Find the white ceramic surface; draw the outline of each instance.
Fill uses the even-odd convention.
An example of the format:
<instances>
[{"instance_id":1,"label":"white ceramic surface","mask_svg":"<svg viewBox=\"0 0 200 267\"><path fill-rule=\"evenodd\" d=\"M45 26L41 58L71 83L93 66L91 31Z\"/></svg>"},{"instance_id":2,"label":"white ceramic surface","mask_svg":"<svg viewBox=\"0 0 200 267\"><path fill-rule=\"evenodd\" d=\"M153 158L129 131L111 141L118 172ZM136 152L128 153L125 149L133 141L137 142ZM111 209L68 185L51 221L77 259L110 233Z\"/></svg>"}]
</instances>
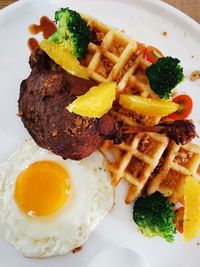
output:
<instances>
[{"instance_id":1,"label":"white ceramic surface","mask_svg":"<svg viewBox=\"0 0 200 267\"><path fill-rule=\"evenodd\" d=\"M27 27L33 23L37 23L42 14L53 18L55 10L61 7L69 6L71 8L96 17L109 25L125 30L127 34L142 42L156 46L167 55L180 58L185 71L186 79L179 87L178 93L188 93L193 98L194 106L191 116L195 120L198 133L200 128L199 122L200 106L200 80L191 83L187 76L195 69L200 69L200 28L198 24L185 15L164 3L156 0L118 0L114 1L102 0L42 0L22 0L0 11L0 88L1 92L0 103L0 162L6 160L10 153L16 150L28 135L17 115L17 105L20 83L30 72L28 61L29 51L26 44L30 36ZM126 187L123 183L116 189L116 204L114 209L105 219L79 253L44 260L28 259L24 258L11 246L4 241L0 239L0 266L5 267L50 267L57 266L62 267L66 266L85 267L98 252L111 246L123 246L134 250L144 257L151 267L200 267L200 247L196 243L200 241L200 237L185 245L182 236L178 235L174 243L170 244L160 238L148 239L138 232L132 220L132 206L125 206L124 201ZM168 35L163 36L164 30ZM197 138L195 142L200 143Z\"/></svg>"},{"instance_id":2,"label":"white ceramic surface","mask_svg":"<svg viewBox=\"0 0 200 267\"><path fill-rule=\"evenodd\" d=\"M121 247L117 248L114 248L106 249L98 253L92 260L87 267L136 267L147 267L147 265L145 261L139 254L132 250L126 248L122 248Z\"/></svg>"}]
</instances>

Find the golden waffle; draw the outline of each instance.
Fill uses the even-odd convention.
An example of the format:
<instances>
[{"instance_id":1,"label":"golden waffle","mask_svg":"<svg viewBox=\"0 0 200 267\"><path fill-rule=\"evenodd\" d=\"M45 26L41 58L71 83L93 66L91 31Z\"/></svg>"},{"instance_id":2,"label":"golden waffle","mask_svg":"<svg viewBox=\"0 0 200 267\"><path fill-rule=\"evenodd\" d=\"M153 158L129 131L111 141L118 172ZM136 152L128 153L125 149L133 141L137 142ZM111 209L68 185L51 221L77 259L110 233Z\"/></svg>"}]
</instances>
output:
<instances>
[{"instance_id":1,"label":"golden waffle","mask_svg":"<svg viewBox=\"0 0 200 267\"><path fill-rule=\"evenodd\" d=\"M151 90L145 71L149 63L143 59L143 51L146 47L142 44L131 39L121 32L113 28L109 27L94 19L83 15L84 18L90 26L93 37L88 47L88 51L85 58L81 62L88 70L90 78L91 78L99 82L106 82L115 81L117 82L118 92L135 95L139 95L143 97L158 98L158 96ZM118 120L126 121L130 125L135 125L139 124L148 125L154 125L159 123L160 117L151 117L137 114L121 108L115 115Z\"/></svg>"},{"instance_id":2,"label":"golden waffle","mask_svg":"<svg viewBox=\"0 0 200 267\"><path fill-rule=\"evenodd\" d=\"M90 77L95 80L99 82L105 82L116 81L118 85L118 90L124 90L128 86L131 90L131 85L136 85L132 89L136 92L142 96L147 97L150 95L155 97L156 95L150 88L148 82L143 73L148 65L147 61L143 59L142 54L143 50L145 49L145 45L135 41L127 36L123 33L96 20L85 15L84 18L90 26L93 37L88 47L88 51L85 58L81 62L88 69Z\"/></svg>"},{"instance_id":3,"label":"golden waffle","mask_svg":"<svg viewBox=\"0 0 200 267\"><path fill-rule=\"evenodd\" d=\"M112 174L112 185L116 187L122 178L126 180L130 186L128 192L124 201L128 204L135 200L136 197L140 195L145 185L151 174L157 165L161 156L166 148L168 144L168 139L166 136L155 133L140 133L135 135L129 135L129 138L125 141L118 145L113 145L111 141L106 141L103 146L101 150L106 156L108 160L108 168ZM111 156L109 152L113 154ZM114 156L114 158L111 157Z\"/></svg>"},{"instance_id":4,"label":"golden waffle","mask_svg":"<svg viewBox=\"0 0 200 267\"><path fill-rule=\"evenodd\" d=\"M183 200L183 187L186 175L192 175L200 180L200 149L198 146L191 144L184 146L177 145L173 142L168 140L166 136L155 133L141 133L134 135L129 135L129 138L120 145L113 145L111 141L106 141L101 149L107 156L109 161L108 168L112 173L113 178L112 183L115 187L123 177L130 185L126 198L126 203L132 202L142 191L148 180L147 190L148 194L158 191L168 196L176 203ZM122 92L126 94L139 95L143 97L158 98L158 96L151 90L145 71L149 64L143 57L143 52L145 45L131 39L121 32L87 16L83 16L90 26L93 36L92 40L88 47L88 51L85 58L81 62L88 70L90 78L100 82L104 82L117 81L118 93ZM136 114L117 105L111 112L115 119L129 125L142 125L151 126L159 123L161 117L152 117ZM148 181L151 176L150 182Z\"/></svg>"},{"instance_id":5,"label":"golden waffle","mask_svg":"<svg viewBox=\"0 0 200 267\"><path fill-rule=\"evenodd\" d=\"M166 196L169 196L172 202L176 203L181 202L183 203L183 189L185 181L186 176L191 175L200 181L200 147L194 144L180 145L174 144L176 142L170 141L164 157L162 159L161 167L157 170L155 175L153 175L147 187L147 193L150 194L154 193L155 191L159 191Z\"/></svg>"}]
</instances>

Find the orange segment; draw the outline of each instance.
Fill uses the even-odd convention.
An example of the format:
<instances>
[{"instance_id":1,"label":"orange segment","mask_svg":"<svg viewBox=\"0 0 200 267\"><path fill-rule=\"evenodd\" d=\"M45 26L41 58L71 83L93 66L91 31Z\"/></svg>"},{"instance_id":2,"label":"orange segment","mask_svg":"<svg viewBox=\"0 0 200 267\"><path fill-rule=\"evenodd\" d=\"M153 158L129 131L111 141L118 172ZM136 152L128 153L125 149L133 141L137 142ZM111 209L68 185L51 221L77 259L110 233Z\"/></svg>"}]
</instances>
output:
<instances>
[{"instance_id":1,"label":"orange segment","mask_svg":"<svg viewBox=\"0 0 200 267\"><path fill-rule=\"evenodd\" d=\"M197 236L200 230L200 183L195 179L191 176L188 176L185 183L184 190L185 214L184 212L184 240L187 241L191 240Z\"/></svg>"},{"instance_id":2,"label":"orange segment","mask_svg":"<svg viewBox=\"0 0 200 267\"><path fill-rule=\"evenodd\" d=\"M67 107L67 111L73 112L79 115L88 117L93 118L99 118L101 117L111 109L113 101L115 100L116 90L116 83L112 82L108 83L103 83L97 86L92 87L87 93L79 97Z\"/></svg>"},{"instance_id":3,"label":"orange segment","mask_svg":"<svg viewBox=\"0 0 200 267\"><path fill-rule=\"evenodd\" d=\"M138 113L139 114L147 115L152 116L166 116L174 112L178 109L179 105L168 100L162 99L156 99L146 98L139 96L121 94L120 97L119 102L123 107Z\"/></svg>"},{"instance_id":4,"label":"orange segment","mask_svg":"<svg viewBox=\"0 0 200 267\"><path fill-rule=\"evenodd\" d=\"M48 40L43 40L40 44L40 48L47 53L50 58L52 59L65 70L70 72L76 76L79 76L77 77L88 79L88 72L86 68L82 66L81 66L79 62L67 47L63 45L57 44Z\"/></svg>"}]
</instances>

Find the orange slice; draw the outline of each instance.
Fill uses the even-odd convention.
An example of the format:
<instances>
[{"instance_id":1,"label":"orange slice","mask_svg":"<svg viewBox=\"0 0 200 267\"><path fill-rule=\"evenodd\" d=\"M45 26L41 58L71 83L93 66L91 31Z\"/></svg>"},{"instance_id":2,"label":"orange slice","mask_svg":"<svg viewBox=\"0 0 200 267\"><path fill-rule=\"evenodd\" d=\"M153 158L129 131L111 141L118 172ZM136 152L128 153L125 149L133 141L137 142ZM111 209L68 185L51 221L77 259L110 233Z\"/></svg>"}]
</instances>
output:
<instances>
[{"instance_id":1,"label":"orange slice","mask_svg":"<svg viewBox=\"0 0 200 267\"><path fill-rule=\"evenodd\" d=\"M81 66L79 62L67 47L68 46L60 45L48 40L42 40L44 41L40 42L40 48L48 54L48 55L53 61L59 65L65 70L73 74L78 77L88 79L88 72L86 68L82 66Z\"/></svg>"},{"instance_id":2,"label":"orange slice","mask_svg":"<svg viewBox=\"0 0 200 267\"><path fill-rule=\"evenodd\" d=\"M119 99L119 103L125 108L131 110L140 114L152 116L162 116L160 117L166 116L176 111L179 107L179 105L168 100L162 99L156 99L146 98L139 96L121 94Z\"/></svg>"},{"instance_id":3,"label":"orange slice","mask_svg":"<svg viewBox=\"0 0 200 267\"><path fill-rule=\"evenodd\" d=\"M184 201L185 205L184 222L184 226L183 224L184 232L183 230L184 236L184 241L188 241L196 237L198 234L200 230L200 183L195 179L191 176L187 176L184 188Z\"/></svg>"},{"instance_id":4,"label":"orange slice","mask_svg":"<svg viewBox=\"0 0 200 267\"><path fill-rule=\"evenodd\" d=\"M73 112L79 115L88 117L93 118L99 118L101 117L111 109L114 99L115 101L116 89L116 83L112 82L108 83L103 83L97 86L91 87L89 91L85 94L81 96L80 96L67 107L67 111Z\"/></svg>"}]
</instances>

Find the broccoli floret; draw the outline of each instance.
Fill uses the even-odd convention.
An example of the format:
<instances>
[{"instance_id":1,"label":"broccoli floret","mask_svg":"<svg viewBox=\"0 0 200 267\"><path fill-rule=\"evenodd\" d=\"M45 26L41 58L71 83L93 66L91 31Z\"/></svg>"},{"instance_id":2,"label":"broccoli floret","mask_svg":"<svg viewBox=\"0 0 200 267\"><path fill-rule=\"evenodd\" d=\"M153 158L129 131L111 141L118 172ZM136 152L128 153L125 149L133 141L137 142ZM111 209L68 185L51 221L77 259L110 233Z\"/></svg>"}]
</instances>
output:
<instances>
[{"instance_id":1,"label":"broccoli floret","mask_svg":"<svg viewBox=\"0 0 200 267\"><path fill-rule=\"evenodd\" d=\"M168 199L158 192L156 192L149 196L143 196L137 199L134 206L133 213L133 219L140 229L145 236L152 237L159 236L165 238L169 242L174 242L174 235L176 232L175 222L173 220L175 216L173 210L174 204L170 203Z\"/></svg>"},{"instance_id":2,"label":"broccoli floret","mask_svg":"<svg viewBox=\"0 0 200 267\"><path fill-rule=\"evenodd\" d=\"M152 66L147 67L146 72L150 85L151 89L162 98L169 98L171 94L171 90L175 88L183 79L184 78L183 69L180 64L180 60L176 58L174 58L167 56L169 57L163 57L158 59L156 63L151 65Z\"/></svg>"},{"instance_id":3,"label":"broccoli floret","mask_svg":"<svg viewBox=\"0 0 200 267\"><path fill-rule=\"evenodd\" d=\"M54 34L49 37L49 41L50 40L56 43L65 45L70 48L73 53L76 57L76 58L80 59L85 55L90 39L90 29L86 22L81 18L80 14L68 8L62 8L55 12L55 21L57 25L58 23L58 28Z\"/></svg>"}]
</instances>

